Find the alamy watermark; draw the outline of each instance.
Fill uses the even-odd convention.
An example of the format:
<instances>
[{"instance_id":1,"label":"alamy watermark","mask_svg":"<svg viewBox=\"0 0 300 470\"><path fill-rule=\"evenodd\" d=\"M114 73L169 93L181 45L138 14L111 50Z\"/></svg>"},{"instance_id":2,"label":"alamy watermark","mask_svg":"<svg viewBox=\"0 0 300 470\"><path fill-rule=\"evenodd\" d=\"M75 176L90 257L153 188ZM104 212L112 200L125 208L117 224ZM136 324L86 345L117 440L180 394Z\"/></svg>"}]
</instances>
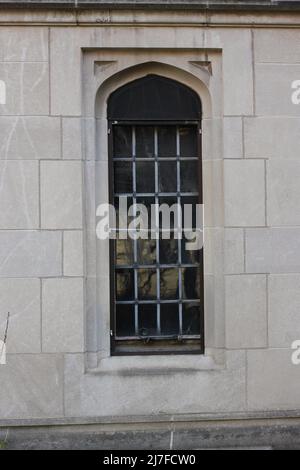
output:
<instances>
[{"instance_id":1,"label":"alamy watermark","mask_svg":"<svg viewBox=\"0 0 300 470\"><path fill-rule=\"evenodd\" d=\"M142 239L157 239L160 237L163 239L186 239L186 250L198 250L202 248L204 243L203 234L204 207L202 204L180 203L173 203L172 205L165 203L155 203L147 205L142 203L135 203L128 205L128 196L119 196L116 205L105 203L98 205L96 212L96 216L100 218L97 224L96 229L97 238L101 240L109 239L125 239L129 238L133 240Z\"/></svg>"},{"instance_id":2,"label":"alamy watermark","mask_svg":"<svg viewBox=\"0 0 300 470\"><path fill-rule=\"evenodd\" d=\"M293 104L298 105L300 104L300 80L294 80L291 85L291 88L295 91L293 91L291 96L291 100Z\"/></svg>"},{"instance_id":3,"label":"alamy watermark","mask_svg":"<svg viewBox=\"0 0 300 470\"><path fill-rule=\"evenodd\" d=\"M300 365L300 340L296 340L292 342L291 348L295 351L292 353L291 360L293 365Z\"/></svg>"}]
</instances>

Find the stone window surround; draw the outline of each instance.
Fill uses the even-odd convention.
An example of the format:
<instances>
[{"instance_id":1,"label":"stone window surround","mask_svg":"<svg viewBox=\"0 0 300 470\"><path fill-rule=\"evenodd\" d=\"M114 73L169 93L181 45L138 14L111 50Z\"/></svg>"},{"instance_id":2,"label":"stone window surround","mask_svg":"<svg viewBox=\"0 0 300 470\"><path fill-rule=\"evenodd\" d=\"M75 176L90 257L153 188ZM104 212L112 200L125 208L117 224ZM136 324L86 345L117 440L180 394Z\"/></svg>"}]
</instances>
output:
<instances>
[{"instance_id":1,"label":"stone window surround","mask_svg":"<svg viewBox=\"0 0 300 470\"><path fill-rule=\"evenodd\" d=\"M96 50L83 49L82 58L82 100L83 105L82 132L83 136L86 227L85 231L86 247L86 347L85 373L115 373L124 371L129 367L135 374L146 367L154 371L175 370L213 370L225 367L225 322L223 256L224 230L222 149L222 56L220 50L188 49L167 49L108 48ZM205 355L179 355L129 356L111 356L110 349L109 249L107 241L96 240L96 208L100 202L108 202L108 163L106 103L109 96L114 90L127 83L150 73L155 73L179 81L195 90L201 100L203 109L202 126L203 182L205 239L204 256L205 324Z\"/></svg>"}]
</instances>

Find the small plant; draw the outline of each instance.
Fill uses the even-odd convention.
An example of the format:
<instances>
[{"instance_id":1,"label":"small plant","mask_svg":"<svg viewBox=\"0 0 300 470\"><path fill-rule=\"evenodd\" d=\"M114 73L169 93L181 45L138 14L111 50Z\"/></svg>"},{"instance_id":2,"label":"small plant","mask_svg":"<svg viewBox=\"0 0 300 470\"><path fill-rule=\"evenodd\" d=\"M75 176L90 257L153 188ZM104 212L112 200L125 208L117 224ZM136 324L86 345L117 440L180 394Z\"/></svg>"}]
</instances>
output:
<instances>
[{"instance_id":1,"label":"small plant","mask_svg":"<svg viewBox=\"0 0 300 470\"><path fill-rule=\"evenodd\" d=\"M8 444L8 438L9 430L7 429L6 435L3 441L3 439L0 440L0 451L3 450L5 450Z\"/></svg>"},{"instance_id":2,"label":"small plant","mask_svg":"<svg viewBox=\"0 0 300 470\"><path fill-rule=\"evenodd\" d=\"M10 313L8 311L7 316L6 326L4 336L3 342L1 339L0 342L0 365L3 364L5 365L6 363L6 347L7 337L9 322Z\"/></svg>"}]
</instances>

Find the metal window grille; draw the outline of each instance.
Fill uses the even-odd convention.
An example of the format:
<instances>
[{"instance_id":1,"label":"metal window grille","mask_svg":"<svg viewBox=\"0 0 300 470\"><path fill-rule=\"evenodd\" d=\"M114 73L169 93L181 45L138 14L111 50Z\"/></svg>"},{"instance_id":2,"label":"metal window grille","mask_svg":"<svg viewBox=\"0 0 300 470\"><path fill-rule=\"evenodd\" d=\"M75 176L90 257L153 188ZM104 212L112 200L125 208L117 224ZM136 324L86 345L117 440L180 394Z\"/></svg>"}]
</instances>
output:
<instances>
[{"instance_id":1,"label":"metal window grille","mask_svg":"<svg viewBox=\"0 0 300 470\"><path fill-rule=\"evenodd\" d=\"M143 203L147 207L155 203L155 215L158 231L145 239L122 238L121 233L123 229L117 226L117 240L111 240L111 288L112 352L116 354L154 353L180 353L203 352L204 345L203 330L203 250L190 251L186 250L186 240L175 237L176 223L181 224L179 220L173 222L170 239L164 239L158 211L159 205L165 203L192 204L193 208L202 203L202 189L200 133L200 121L188 119L178 121L166 120L142 121L109 120L110 178L110 198L118 211L119 196L127 196L128 205Z\"/></svg>"}]
</instances>

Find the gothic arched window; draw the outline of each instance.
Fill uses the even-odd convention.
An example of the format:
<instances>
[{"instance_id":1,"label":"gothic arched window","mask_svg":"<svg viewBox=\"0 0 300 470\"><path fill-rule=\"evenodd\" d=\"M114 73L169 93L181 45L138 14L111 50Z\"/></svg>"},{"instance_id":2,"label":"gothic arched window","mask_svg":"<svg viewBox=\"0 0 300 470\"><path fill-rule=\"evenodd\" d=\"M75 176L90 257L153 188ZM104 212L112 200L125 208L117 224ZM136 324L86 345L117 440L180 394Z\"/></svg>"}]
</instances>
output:
<instances>
[{"instance_id":1,"label":"gothic arched window","mask_svg":"<svg viewBox=\"0 0 300 470\"><path fill-rule=\"evenodd\" d=\"M111 94L108 103L110 178L110 201L114 206L119 217L121 210L120 201L126 201L128 209L132 204L134 209L126 223L117 222L115 239L111 241L111 318L112 352L116 354L140 353L189 352L204 352L203 297L203 249L187 249L187 235L181 239L175 235L178 224L179 212L171 212L170 237L165 237L163 223L159 208L163 203L171 207L175 204L190 205L193 216L190 229L195 229L195 213L197 204L202 204L201 137L201 105L198 95L188 87L176 81L157 75L148 75L121 87ZM138 212L133 212L140 204L147 208L150 222L151 215L156 219L155 234L150 223L138 240L132 238L126 229Z\"/></svg>"}]
</instances>

